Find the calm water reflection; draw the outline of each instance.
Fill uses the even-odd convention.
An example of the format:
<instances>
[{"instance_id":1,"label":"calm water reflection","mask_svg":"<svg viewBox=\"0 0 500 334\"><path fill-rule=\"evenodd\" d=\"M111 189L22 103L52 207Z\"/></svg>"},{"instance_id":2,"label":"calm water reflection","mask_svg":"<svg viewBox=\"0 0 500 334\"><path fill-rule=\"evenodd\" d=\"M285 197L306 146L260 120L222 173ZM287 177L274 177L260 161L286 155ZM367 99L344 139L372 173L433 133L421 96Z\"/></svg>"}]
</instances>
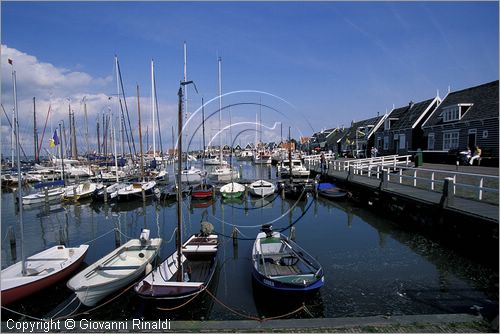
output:
<instances>
[{"instance_id":1,"label":"calm water reflection","mask_svg":"<svg viewBox=\"0 0 500 334\"><path fill-rule=\"evenodd\" d=\"M498 273L469 261L423 237L405 232L386 219L348 202L334 202L310 197L299 204L274 196L263 200L222 201L218 196L211 202L183 203L185 222L183 228L184 237L199 230L201 217L204 213L220 234L230 236L235 225L238 229L240 239L235 244L231 238L221 238L220 262L217 280L211 290L222 303L242 313L254 316L276 316L295 310L302 303L281 300L263 293L251 283L251 248L261 223L272 222L275 230L295 226L295 240L321 262L325 272L326 283L319 293L306 301L308 312L302 311L292 316L308 318L312 315L318 317L362 316L385 314L393 315L435 313L474 313L474 308L481 307L484 315L498 314ZM176 202L159 202L152 200L145 202L106 205L89 202L78 204L58 204L47 207L28 208L24 211L25 229L25 253L31 254L65 240L69 246L92 241L85 263L90 264L115 248L117 242L125 242L127 237L137 238L143 227L150 228L152 236L160 235L164 240L161 252L162 258L172 253L175 247L173 234L176 223ZM137 301L132 293L125 293L105 307L91 314L93 319L122 319L142 316L146 318L165 317L176 319L241 319L239 315L232 314L208 296L196 301L196 306L179 312L163 312ZM12 307L39 317L68 296L69 292L63 283ZM10 265L12 255L7 236L8 226L14 226L18 238L17 214L14 203L14 193L2 192L2 266ZM258 175L275 177L275 170L268 167L256 169L244 163L242 167L245 178L251 179ZM114 233L112 228L118 228L122 234ZM20 254L19 239L16 252ZM283 232L289 235L292 229Z\"/></svg>"}]
</instances>

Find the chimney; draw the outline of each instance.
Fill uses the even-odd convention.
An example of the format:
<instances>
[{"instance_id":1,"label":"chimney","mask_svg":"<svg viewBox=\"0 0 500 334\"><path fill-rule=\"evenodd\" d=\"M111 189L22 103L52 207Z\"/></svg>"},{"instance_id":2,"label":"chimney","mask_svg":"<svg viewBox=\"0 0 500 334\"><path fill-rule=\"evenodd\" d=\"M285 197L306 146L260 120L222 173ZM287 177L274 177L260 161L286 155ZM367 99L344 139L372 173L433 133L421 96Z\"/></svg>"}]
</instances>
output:
<instances>
[{"instance_id":1,"label":"chimney","mask_svg":"<svg viewBox=\"0 0 500 334\"><path fill-rule=\"evenodd\" d=\"M410 109L414 106L414 102L412 101L410 101L409 104L409 109Z\"/></svg>"}]
</instances>

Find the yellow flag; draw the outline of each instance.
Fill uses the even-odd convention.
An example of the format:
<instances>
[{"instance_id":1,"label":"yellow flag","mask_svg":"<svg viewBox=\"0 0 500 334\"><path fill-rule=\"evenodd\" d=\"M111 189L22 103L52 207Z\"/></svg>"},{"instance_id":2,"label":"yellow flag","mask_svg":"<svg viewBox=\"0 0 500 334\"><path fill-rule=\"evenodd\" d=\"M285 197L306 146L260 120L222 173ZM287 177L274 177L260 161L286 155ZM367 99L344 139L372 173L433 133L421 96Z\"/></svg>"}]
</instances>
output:
<instances>
[{"instance_id":1,"label":"yellow flag","mask_svg":"<svg viewBox=\"0 0 500 334\"><path fill-rule=\"evenodd\" d=\"M49 139L49 144L50 148L54 148L55 146L55 144L54 139L50 138L52 139Z\"/></svg>"}]
</instances>

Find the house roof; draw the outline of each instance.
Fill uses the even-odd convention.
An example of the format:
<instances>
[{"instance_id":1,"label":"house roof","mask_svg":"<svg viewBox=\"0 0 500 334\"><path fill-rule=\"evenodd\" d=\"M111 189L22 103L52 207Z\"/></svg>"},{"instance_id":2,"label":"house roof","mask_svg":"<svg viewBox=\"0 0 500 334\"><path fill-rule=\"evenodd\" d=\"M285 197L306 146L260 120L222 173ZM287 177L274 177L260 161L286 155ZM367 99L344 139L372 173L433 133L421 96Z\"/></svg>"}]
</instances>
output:
<instances>
[{"instance_id":1,"label":"house roof","mask_svg":"<svg viewBox=\"0 0 500 334\"><path fill-rule=\"evenodd\" d=\"M356 133L357 129L361 128L365 128L365 133L367 127L372 126L373 126L369 133L367 138L370 137L373 132L376 131L381 122L386 116L384 115L382 116L378 116L364 120L353 123L349 129L344 137L344 138L352 140L356 139ZM362 138L361 138L358 134L358 139L364 139Z\"/></svg>"},{"instance_id":2,"label":"house roof","mask_svg":"<svg viewBox=\"0 0 500 334\"><path fill-rule=\"evenodd\" d=\"M421 102L415 103L410 103L406 106L395 109L389 114L388 119L398 119L391 123L390 129L391 131L395 130L408 129L412 128L423 113L428 110L431 104L433 104L436 100L436 98L432 98Z\"/></svg>"},{"instance_id":3,"label":"house roof","mask_svg":"<svg viewBox=\"0 0 500 334\"><path fill-rule=\"evenodd\" d=\"M451 123L468 122L466 121L495 118L498 118L499 114L499 81L497 80L492 82L481 85L450 93L447 95L439 106L422 126L423 128L440 124L444 124L441 114L445 108L462 103L472 103L472 105L459 121L451 122L447 122L446 124Z\"/></svg>"}]
</instances>

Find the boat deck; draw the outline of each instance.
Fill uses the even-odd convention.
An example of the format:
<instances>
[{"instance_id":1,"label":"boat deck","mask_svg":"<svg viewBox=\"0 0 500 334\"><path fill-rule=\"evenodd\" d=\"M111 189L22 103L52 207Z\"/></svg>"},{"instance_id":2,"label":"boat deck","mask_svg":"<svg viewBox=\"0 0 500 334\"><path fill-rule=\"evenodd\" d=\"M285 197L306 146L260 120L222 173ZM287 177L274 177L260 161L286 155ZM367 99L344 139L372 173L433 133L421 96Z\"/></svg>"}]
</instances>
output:
<instances>
[{"instance_id":1,"label":"boat deck","mask_svg":"<svg viewBox=\"0 0 500 334\"><path fill-rule=\"evenodd\" d=\"M185 264L185 268L189 268L188 273L190 268L191 273L190 274L190 278L189 282L205 282L210 273L211 265L211 260L202 260L200 261L188 261ZM177 281L177 270L168 281L172 282Z\"/></svg>"}]
</instances>

